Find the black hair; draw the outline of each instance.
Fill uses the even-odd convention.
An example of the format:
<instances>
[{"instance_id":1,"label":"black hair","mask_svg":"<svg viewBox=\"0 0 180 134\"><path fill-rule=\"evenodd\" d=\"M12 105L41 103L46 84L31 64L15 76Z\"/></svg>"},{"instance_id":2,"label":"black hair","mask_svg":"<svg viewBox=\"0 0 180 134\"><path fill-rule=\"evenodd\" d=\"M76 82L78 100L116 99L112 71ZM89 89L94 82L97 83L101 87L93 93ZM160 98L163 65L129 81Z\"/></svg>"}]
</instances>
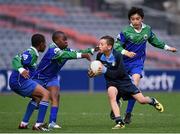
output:
<instances>
[{"instance_id":1,"label":"black hair","mask_svg":"<svg viewBox=\"0 0 180 134\"><path fill-rule=\"evenodd\" d=\"M55 42L59 35L66 37L66 34L64 32L60 31L57 31L53 33L52 38L53 42Z\"/></svg>"},{"instance_id":2,"label":"black hair","mask_svg":"<svg viewBox=\"0 0 180 134\"><path fill-rule=\"evenodd\" d=\"M34 34L31 38L31 42L33 47L36 47L40 45L40 44L45 42L45 38L44 35L40 34Z\"/></svg>"},{"instance_id":3,"label":"black hair","mask_svg":"<svg viewBox=\"0 0 180 134\"><path fill-rule=\"evenodd\" d=\"M131 16L135 14L139 14L137 15L141 16L142 20L144 17L144 12L142 8L134 7L133 7L129 10L128 14L128 18L130 21Z\"/></svg>"},{"instance_id":4,"label":"black hair","mask_svg":"<svg viewBox=\"0 0 180 134\"><path fill-rule=\"evenodd\" d=\"M99 39L105 39L107 42L107 44L112 46L113 48L114 42L114 38L108 35L102 37Z\"/></svg>"}]
</instances>

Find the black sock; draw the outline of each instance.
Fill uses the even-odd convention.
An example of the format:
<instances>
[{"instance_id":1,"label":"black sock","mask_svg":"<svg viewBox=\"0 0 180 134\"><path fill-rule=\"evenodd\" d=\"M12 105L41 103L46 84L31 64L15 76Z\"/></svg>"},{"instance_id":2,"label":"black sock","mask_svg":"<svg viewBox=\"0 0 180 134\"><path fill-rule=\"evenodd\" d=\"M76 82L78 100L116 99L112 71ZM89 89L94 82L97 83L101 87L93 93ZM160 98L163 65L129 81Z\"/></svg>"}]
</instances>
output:
<instances>
[{"instance_id":1,"label":"black sock","mask_svg":"<svg viewBox=\"0 0 180 134\"><path fill-rule=\"evenodd\" d=\"M149 104L153 106L156 104L155 101L155 99L153 98L150 99L152 100Z\"/></svg>"},{"instance_id":2,"label":"black sock","mask_svg":"<svg viewBox=\"0 0 180 134\"><path fill-rule=\"evenodd\" d=\"M119 117L115 117L115 120L116 124L124 124L124 122L120 116Z\"/></svg>"}]
</instances>

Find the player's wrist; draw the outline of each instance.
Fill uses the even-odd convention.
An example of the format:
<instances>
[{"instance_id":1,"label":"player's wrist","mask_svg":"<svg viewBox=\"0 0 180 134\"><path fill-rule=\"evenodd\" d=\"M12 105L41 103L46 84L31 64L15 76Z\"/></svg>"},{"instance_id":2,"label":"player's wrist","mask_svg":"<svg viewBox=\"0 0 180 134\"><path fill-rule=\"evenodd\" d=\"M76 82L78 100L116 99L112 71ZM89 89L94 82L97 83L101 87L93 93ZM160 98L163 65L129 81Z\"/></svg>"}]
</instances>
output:
<instances>
[{"instance_id":1,"label":"player's wrist","mask_svg":"<svg viewBox=\"0 0 180 134\"><path fill-rule=\"evenodd\" d=\"M124 49L121 51L122 56L123 55L127 55L128 51Z\"/></svg>"},{"instance_id":2,"label":"player's wrist","mask_svg":"<svg viewBox=\"0 0 180 134\"><path fill-rule=\"evenodd\" d=\"M95 50L95 48L91 48L91 54L93 54Z\"/></svg>"},{"instance_id":3,"label":"player's wrist","mask_svg":"<svg viewBox=\"0 0 180 134\"><path fill-rule=\"evenodd\" d=\"M82 53L77 53L77 59L82 58Z\"/></svg>"},{"instance_id":4,"label":"player's wrist","mask_svg":"<svg viewBox=\"0 0 180 134\"><path fill-rule=\"evenodd\" d=\"M166 51L170 50L171 47L167 45L165 45L164 48Z\"/></svg>"},{"instance_id":5,"label":"player's wrist","mask_svg":"<svg viewBox=\"0 0 180 134\"><path fill-rule=\"evenodd\" d=\"M24 71L26 70L22 67L18 69L18 70L21 75L23 71Z\"/></svg>"}]
</instances>

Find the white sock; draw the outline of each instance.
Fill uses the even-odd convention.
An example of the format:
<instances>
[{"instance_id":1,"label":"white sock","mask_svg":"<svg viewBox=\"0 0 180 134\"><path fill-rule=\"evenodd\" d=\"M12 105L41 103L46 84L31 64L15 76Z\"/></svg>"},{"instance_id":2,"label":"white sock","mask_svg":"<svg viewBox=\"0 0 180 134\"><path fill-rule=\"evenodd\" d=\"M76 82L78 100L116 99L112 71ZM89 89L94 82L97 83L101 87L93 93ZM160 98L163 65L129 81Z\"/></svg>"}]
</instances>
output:
<instances>
[{"instance_id":1,"label":"white sock","mask_svg":"<svg viewBox=\"0 0 180 134\"><path fill-rule=\"evenodd\" d=\"M37 123L36 122L35 127L38 127L42 124L44 123Z\"/></svg>"},{"instance_id":2,"label":"white sock","mask_svg":"<svg viewBox=\"0 0 180 134\"><path fill-rule=\"evenodd\" d=\"M28 125L28 122L25 122L21 121L21 125L26 125L24 126Z\"/></svg>"}]
</instances>

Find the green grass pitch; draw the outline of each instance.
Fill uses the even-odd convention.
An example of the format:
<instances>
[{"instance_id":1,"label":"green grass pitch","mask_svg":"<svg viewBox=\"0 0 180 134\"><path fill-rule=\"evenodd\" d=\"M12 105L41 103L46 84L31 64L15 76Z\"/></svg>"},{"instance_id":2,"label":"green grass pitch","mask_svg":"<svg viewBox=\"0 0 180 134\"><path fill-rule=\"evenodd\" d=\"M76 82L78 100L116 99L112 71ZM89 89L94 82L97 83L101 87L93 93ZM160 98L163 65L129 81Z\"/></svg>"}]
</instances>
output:
<instances>
[{"instance_id":1,"label":"green grass pitch","mask_svg":"<svg viewBox=\"0 0 180 134\"><path fill-rule=\"evenodd\" d=\"M163 133L167 132L171 133L180 132L180 93L167 93L143 93L146 95L153 96L157 98L163 104L165 109L164 113L159 113L152 107L148 105L144 105L136 104L133 114L133 120L132 124L128 125L123 129L115 130L110 129L115 125L113 121L110 120L109 116L110 108L108 100L106 93L96 93L92 94L84 93L61 93L60 109L58 115L58 123L62 125L62 129L53 130L50 132L57 133L103 133L151 133L149 132L156 133ZM29 98L23 98L17 95L13 94L14 95L0 95L0 132L3 133L13 132L18 133L30 133L35 131L30 130L36 119L37 110L33 115L30 121L29 128L28 130L21 130L17 129L18 125L22 119L26 106L28 102ZM124 115L125 108L126 106L126 102L123 102L122 109L122 115ZM46 123L48 121L49 113L49 108L48 110L46 119Z\"/></svg>"}]
</instances>

